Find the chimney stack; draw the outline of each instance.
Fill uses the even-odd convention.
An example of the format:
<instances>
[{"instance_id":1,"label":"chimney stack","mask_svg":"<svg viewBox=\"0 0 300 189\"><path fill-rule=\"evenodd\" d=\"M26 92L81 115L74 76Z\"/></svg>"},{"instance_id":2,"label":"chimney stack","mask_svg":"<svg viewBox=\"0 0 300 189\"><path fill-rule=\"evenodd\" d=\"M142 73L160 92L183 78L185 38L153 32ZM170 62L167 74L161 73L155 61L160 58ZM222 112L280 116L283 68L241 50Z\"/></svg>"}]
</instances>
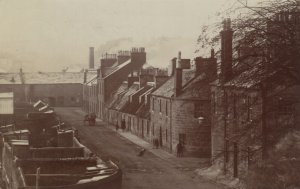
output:
<instances>
[{"instance_id":1,"label":"chimney stack","mask_svg":"<svg viewBox=\"0 0 300 189\"><path fill-rule=\"evenodd\" d=\"M90 69L94 69L94 47L90 47L89 50L89 67Z\"/></svg>"},{"instance_id":2,"label":"chimney stack","mask_svg":"<svg viewBox=\"0 0 300 189\"><path fill-rule=\"evenodd\" d=\"M138 82L139 81L139 77L135 76L130 76L127 78L128 88L129 88L135 83L133 82Z\"/></svg>"},{"instance_id":3,"label":"chimney stack","mask_svg":"<svg viewBox=\"0 0 300 189\"><path fill-rule=\"evenodd\" d=\"M211 50L211 59L215 58L215 52L213 48Z\"/></svg>"},{"instance_id":4,"label":"chimney stack","mask_svg":"<svg viewBox=\"0 0 300 189\"><path fill-rule=\"evenodd\" d=\"M233 32L231 26L231 20L228 18L223 21L223 29L220 33L221 37L221 71L220 78L222 82L225 82L229 80L232 76L232 50L232 44Z\"/></svg>"},{"instance_id":5,"label":"chimney stack","mask_svg":"<svg viewBox=\"0 0 300 189\"><path fill-rule=\"evenodd\" d=\"M139 47L141 48L132 48L132 49L130 53L131 62L136 65L139 66L141 66L145 64L146 62L146 55L145 48L143 47Z\"/></svg>"},{"instance_id":6,"label":"chimney stack","mask_svg":"<svg viewBox=\"0 0 300 189\"><path fill-rule=\"evenodd\" d=\"M131 53L130 55L130 51L119 51L118 54L117 58L118 64L119 65L125 62L130 59Z\"/></svg>"},{"instance_id":7,"label":"chimney stack","mask_svg":"<svg viewBox=\"0 0 300 189\"><path fill-rule=\"evenodd\" d=\"M83 82L84 84L87 83L87 70L84 70L84 81Z\"/></svg>"},{"instance_id":8,"label":"chimney stack","mask_svg":"<svg viewBox=\"0 0 300 189\"><path fill-rule=\"evenodd\" d=\"M175 85L174 87L175 91L175 97L177 97L181 94L182 90L182 74L181 59L181 51L180 53L179 51L178 56L176 63L175 75L174 79L175 78L174 86Z\"/></svg>"},{"instance_id":9,"label":"chimney stack","mask_svg":"<svg viewBox=\"0 0 300 189\"><path fill-rule=\"evenodd\" d=\"M101 68L97 68L97 78L100 78L101 74Z\"/></svg>"}]
</instances>

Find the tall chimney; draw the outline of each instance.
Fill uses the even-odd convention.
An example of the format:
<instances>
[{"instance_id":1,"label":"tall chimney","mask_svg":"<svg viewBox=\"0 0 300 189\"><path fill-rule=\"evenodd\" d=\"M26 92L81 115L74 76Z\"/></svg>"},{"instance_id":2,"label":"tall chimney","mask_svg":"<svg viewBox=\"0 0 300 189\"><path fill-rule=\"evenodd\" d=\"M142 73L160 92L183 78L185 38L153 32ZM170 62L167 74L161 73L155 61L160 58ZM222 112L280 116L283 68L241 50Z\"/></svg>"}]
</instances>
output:
<instances>
[{"instance_id":1,"label":"tall chimney","mask_svg":"<svg viewBox=\"0 0 300 189\"><path fill-rule=\"evenodd\" d=\"M180 53L179 51L178 56L176 64L175 75L174 79L175 79L174 85L175 93L175 97L177 97L181 94L182 90L182 74L181 59L181 51Z\"/></svg>"},{"instance_id":2,"label":"tall chimney","mask_svg":"<svg viewBox=\"0 0 300 189\"><path fill-rule=\"evenodd\" d=\"M232 44L233 32L231 26L231 20L228 18L223 21L223 29L220 33L221 37L221 73L220 77L221 81L225 82L229 80L232 76Z\"/></svg>"},{"instance_id":3,"label":"tall chimney","mask_svg":"<svg viewBox=\"0 0 300 189\"><path fill-rule=\"evenodd\" d=\"M90 47L89 50L89 67L90 69L94 69L94 47Z\"/></svg>"}]
</instances>

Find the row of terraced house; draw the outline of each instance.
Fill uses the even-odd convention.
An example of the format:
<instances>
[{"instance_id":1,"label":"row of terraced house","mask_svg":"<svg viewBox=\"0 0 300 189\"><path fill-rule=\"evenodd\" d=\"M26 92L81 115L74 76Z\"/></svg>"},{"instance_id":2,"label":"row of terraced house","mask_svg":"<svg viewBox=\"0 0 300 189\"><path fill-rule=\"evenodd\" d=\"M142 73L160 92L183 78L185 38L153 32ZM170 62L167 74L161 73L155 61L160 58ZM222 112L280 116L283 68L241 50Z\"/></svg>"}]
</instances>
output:
<instances>
[{"instance_id":1,"label":"row of terraced house","mask_svg":"<svg viewBox=\"0 0 300 189\"><path fill-rule=\"evenodd\" d=\"M234 30L232 30L230 20L225 20L223 29L220 33L221 39L221 52L220 61L218 62L213 49L209 58L198 57L191 59L182 58L180 51L176 58L171 59L168 70L159 69L149 66L146 62L146 52L144 48L134 48L130 51L121 51L117 54L104 54L101 59L99 68L94 68L93 48L90 49L90 69L85 71L85 79L83 93L83 109L90 113L95 112L99 118L113 125L121 125L121 121L125 120L127 130L149 142L158 139L160 147L172 153L176 153L176 145L181 141L185 146L185 156L202 157L211 158L213 164L219 165L226 171L237 177L244 172L251 164L260 162L266 155L267 151L272 143L272 138L277 137L278 129L286 127L294 127L299 125L299 102L300 84L291 82L284 70L279 69L269 72L265 65L261 65L259 60L253 60L252 67L247 69L233 66L233 47L232 43ZM87 80L87 74L94 74L93 79ZM248 52L241 49L241 56ZM278 79L284 81L278 85Z\"/></svg>"}]
</instances>

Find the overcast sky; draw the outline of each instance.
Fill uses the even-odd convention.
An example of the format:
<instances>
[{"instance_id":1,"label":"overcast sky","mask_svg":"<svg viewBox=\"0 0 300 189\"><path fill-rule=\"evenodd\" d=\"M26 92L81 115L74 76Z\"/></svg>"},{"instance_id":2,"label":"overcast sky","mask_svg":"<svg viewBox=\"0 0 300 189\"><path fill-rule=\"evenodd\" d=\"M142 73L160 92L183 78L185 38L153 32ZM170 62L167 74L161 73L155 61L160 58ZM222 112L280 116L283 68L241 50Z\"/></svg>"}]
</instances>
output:
<instances>
[{"instance_id":1,"label":"overcast sky","mask_svg":"<svg viewBox=\"0 0 300 189\"><path fill-rule=\"evenodd\" d=\"M197 38L202 24L213 21L216 12L232 5L236 0L0 0L0 70L15 71L22 66L25 71L59 71L63 68L76 66L81 67L88 65L88 48L93 45L97 52L96 57L107 51L115 52L122 49L129 50L134 46L145 46L148 57L148 63L157 66L167 66L169 60L181 50L184 58L193 58ZM96 63L100 62L97 57Z\"/></svg>"}]
</instances>

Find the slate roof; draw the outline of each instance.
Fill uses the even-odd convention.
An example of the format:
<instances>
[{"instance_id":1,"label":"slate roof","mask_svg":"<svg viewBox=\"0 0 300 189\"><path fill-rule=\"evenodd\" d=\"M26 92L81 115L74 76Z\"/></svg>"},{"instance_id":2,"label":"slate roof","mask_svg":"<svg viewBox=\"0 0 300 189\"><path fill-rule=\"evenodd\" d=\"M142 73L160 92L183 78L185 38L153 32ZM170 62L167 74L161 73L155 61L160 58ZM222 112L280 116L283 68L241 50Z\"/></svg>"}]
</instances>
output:
<instances>
[{"instance_id":1,"label":"slate roof","mask_svg":"<svg viewBox=\"0 0 300 189\"><path fill-rule=\"evenodd\" d=\"M253 65L253 67L246 69L243 71L235 75L233 78L226 82L224 84L225 87L230 87L247 88L251 88L255 87L259 84L266 79L271 77L280 71L279 70L269 71L268 71L263 67L256 64L257 65ZM221 83L220 79L216 79L215 81L211 82L211 85L219 86L222 84Z\"/></svg>"},{"instance_id":2,"label":"slate roof","mask_svg":"<svg viewBox=\"0 0 300 189\"><path fill-rule=\"evenodd\" d=\"M131 114L136 114L136 112L139 108L142 105L138 102L140 101L136 101L132 102L128 102L122 109L122 113L123 112ZM133 95L137 95L138 97L142 95L146 92L151 88L150 86L146 86L142 88L135 92Z\"/></svg>"},{"instance_id":3,"label":"slate roof","mask_svg":"<svg viewBox=\"0 0 300 189\"><path fill-rule=\"evenodd\" d=\"M150 105L149 103L147 104L142 104L136 112L136 115L139 117L147 119L150 119Z\"/></svg>"},{"instance_id":4,"label":"slate roof","mask_svg":"<svg viewBox=\"0 0 300 189\"><path fill-rule=\"evenodd\" d=\"M117 66L112 68L109 72L104 74L105 76L104 75L105 78L110 76L117 72L118 71L122 68L126 66L127 64L128 66L131 62L131 59L128 60L121 64Z\"/></svg>"},{"instance_id":5,"label":"slate roof","mask_svg":"<svg viewBox=\"0 0 300 189\"><path fill-rule=\"evenodd\" d=\"M123 96L122 95L128 90L128 84L127 82L123 82L116 91L113 92L107 103L109 108L113 108L114 104L118 102L116 101Z\"/></svg>"},{"instance_id":6,"label":"slate roof","mask_svg":"<svg viewBox=\"0 0 300 189\"><path fill-rule=\"evenodd\" d=\"M119 111L123 109L127 104L129 101L129 96L133 94L137 91L139 90L139 85L135 83L130 87L129 87L127 91L122 95L121 96L121 97L117 99L119 100L116 100L111 108Z\"/></svg>"},{"instance_id":7,"label":"slate roof","mask_svg":"<svg viewBox=\"0 0 300 189\"><path fill-rule=\"evenodd\" d=\"M179 97L179 98L203 100L208 100L210 97L210 88L209 81L205 74L202 74L198 76L191 80L190 81L187 85L183 87L183 92Z\"/></svg>"},{"instance_id":8,"label":"slate roof","mask_svg":"<svg viewBox=\"0 0 300 189\"><path fill-rule=\"evenodd\" d=\"M105 67L101 68L102 70L102 77L105 77L113 72L119 68L117 67Z\"/></svg>"},{"instance_id":9,"label":"slate roof","mask_svg":"<svg viewBox=\"0 0 300 189\"><path fill-rule=\"evenodd\" d=\"M44 84L73 83L83 83L84 75L84 73L80 72L73 72L75 73L69 72L64 72L66 73L60 72L30 72L28 73L23 73L25 84ZM21 84L21 78L19 73L0 73L0 84ZM87 81L91 80L95 75L95 73L91 73L87 75Z\"/></svg>"},{"instance_id":10,"label":"slate roof","mask_svg":"<svg viewBox=\"0 0 300 189\"><path fill-rule=\"evenodd\" d=\"M174 76L171 77L171 78L167 80L164 84L153 92L152 95L159 96L168 97L172 97L174 94ZM182 77L182 83L184 87L189 81L195 77L195 70L183 70Z\"/></svg>"},{"instance_id":11,"label":"slate roof","mask_svg":"<svg viewBox=\"0 0 300 189\"><path fill-rule=\"evenodd\" d=\"M260 67L254 67L250 69L243 72L232 79L224 84L226 86L232 86L246 88L250 88L255 86L260 83L264 80L275 74L278 71L275 71L269 72L264 69Z\"/></svg>"}]
</instances>

